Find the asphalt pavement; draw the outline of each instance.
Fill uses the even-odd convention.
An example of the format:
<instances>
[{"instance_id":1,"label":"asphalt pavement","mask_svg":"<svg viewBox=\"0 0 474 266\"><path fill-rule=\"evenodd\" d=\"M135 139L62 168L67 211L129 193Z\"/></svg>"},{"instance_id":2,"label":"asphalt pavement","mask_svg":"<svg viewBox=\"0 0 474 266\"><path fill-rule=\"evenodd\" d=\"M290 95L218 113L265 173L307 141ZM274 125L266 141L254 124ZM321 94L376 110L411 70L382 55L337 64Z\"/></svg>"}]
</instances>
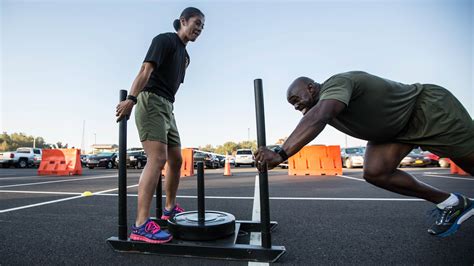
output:
<instances>
[{"instance_id":1,"label":"asphalt pavement","mask_svg":"<svg viewBox=\"0 0 474 266\"><path fill-rule=\"evenodd\" d=\"M474 265L474 218L467 220L455 235L445 238L433 237L426 232L430 222L426 213L435 206L428 202L403 196L374 187L363 180L361 169L344 169L344 176L287 176L287 170L278 169L269 173L271 219L280 223L272 235L272 244L286 247L286 254L279 259L278 263L292 265L369 264ZM117 220L118 206L116 169L84 169L83 176L36 176L36 169L11 169L0 169L0 265L81 264L108 265L248 265L248 262L121 253L115 252L104 240L117 234ZM232 213L240 220L252 220L256 170L250 167L232 168L233 176L223 176L223 169L206 170L206 209ZM460 192L474 199L474 177L449 174L449 169L435 168L403 168L423 182L450 192ZM187 210L197 210L196 177L182 177L177 201ZM137 187L140 170L128 169L128 225L133 223L136 210ZM92 196L84 196L86 191L92 192Z\"/></svg>"}]
</instances>

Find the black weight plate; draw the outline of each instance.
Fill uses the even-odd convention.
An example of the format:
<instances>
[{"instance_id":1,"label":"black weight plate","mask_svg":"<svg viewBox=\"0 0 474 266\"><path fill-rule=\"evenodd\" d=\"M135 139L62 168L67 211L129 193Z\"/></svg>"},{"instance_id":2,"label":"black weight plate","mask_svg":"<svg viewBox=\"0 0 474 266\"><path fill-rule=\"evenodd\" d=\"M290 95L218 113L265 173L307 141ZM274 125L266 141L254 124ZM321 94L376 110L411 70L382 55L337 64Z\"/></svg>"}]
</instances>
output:
<instances>
[{"instance_id":1,"label":"black weight plate","mask_svg":"<svg viewBox=\"0 0 474 266\"><path fill-rule=\"evenodd\" d=\"M187 240L198 240L203 241L208 240L212 240L225 237L235 233L235 218L232 214L216 211L205 211L205 220L200 224L198 220L198 211L190 211L177 214L168 220L168 228L171 234L176 238Z\"/></svg>"}]
</instances>

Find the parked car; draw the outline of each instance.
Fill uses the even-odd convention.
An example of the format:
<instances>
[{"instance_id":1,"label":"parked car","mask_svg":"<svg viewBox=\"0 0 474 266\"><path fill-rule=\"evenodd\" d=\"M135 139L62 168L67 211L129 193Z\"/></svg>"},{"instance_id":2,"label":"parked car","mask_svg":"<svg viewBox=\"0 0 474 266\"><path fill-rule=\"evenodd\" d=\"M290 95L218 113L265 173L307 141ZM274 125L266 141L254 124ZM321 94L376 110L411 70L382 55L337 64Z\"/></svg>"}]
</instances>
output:
<instances>
[{"instance_id":1,"label":"parked car","mask_svg":"<svg viewBox=\"0 0 474 266\"><path fill-rule=\"evenodd\" d=\"M215 156L219 159L220 167L224 167L225 166L226 156L222 155L217 155Z\"/></svg>"},{"instance_id":2,"label":"parked car","mask_svg":"<svg viewBox=\"0 0 474 266\"><path fill-rule=\"evenodd\" d=\"M13 152L4 152L0 153L0 165L3 167L8 167L13 166L21 168L24 168L32 166L38 167L40 165L42 158L42 149L36 148L22 147Z\"/></svg>"},{"instance_id":3,"label":"parked car","mask_svg":"<svg viewBox=\"0 0 474 266\"><path fill-rule=\"evenodd\" d=\"M96 167L104 167L108 169L116 167L116 163L117 153L111 152L104 152L94 155L90 155L88 159L87 158L87 162L86 166L90 169L94 169Z\"/></svg>"},{"instance_id":4,"label":"parked car","mask_svg":"<svg viewBox=\"0 0 474 266\"><path fill-rule=\"evenodd\" d=\"M81 164L82 167L86 167L87 163L87 161L90 155L81 154L80 156Z\"/></svg>"},{"instance_id":5,"label":"parked car","mask_svg":"<svg viewBox=\"0 0 474 266\"><path fill-rule=\"evenodd\" d=\"M408 155L404 157L400 163L399 167L408 166L426 166L430 164L431 162L430 158L427 156L423 155L420 149L413 149Z\"/></svg>"},{"instance_id":6,"label":"parked car","mask_svg":"<svg viewBox=\"0 0 474 266\"><path fill-rule=\"evenodd\" d=\"M355 147L341 148L341 159L343 167L350 168L348 169L355 167L363 167L364 161L364 157L366 148L361 146L362 147Z\"/></svg>"},{"instance_id":7,"label":"parked car","mask_svg":"<svg viewBox=\"0 0 474 266\"><path fill-rule=\"evenodd\" d=\"M146 165L147 161L147 157L145 152L143 151L145 150L136 150L134 151L128 151L127 154L127 161L126 163L127 167L131 167L139 169L141 169Z\"/></svg>"},{"instance_id":8,"label":"parked car","mask_svg":"<svg viewBox=\"0 0 474 266\"><path fill-rule=\"evenodd\" d=\"M281 167L280 168L284 169L288 169L288 160L286 160L277 166ZM274 152L277 147L281 147L281 145L277 144L273 145L269 145L266 147Z\"/></svg>"},{"instance_id":9,"label":"parked car","mask_svg":"<svg viewBox=\"0 0 474 266\"><path fill-rule=\"evenodd\" d=\"M194 150L193 158L194 160L194 167L197 167L197 162L201 161L204 162L204 166L207 168L210 168L215 169L220 167L220 162L218 158L214 155L208 152Z\"/></svg>"},{"instance_id":10,"label":"parked car","mask_svg":"<svg viewBox=\"0 0 474 266\"><path fill-rule=\"evenodd\" d=\"M255 158L253 154L251 149L239 149L236 151L235 160L235 167L239 167L241 165L251 165L253 168L255 165Z\"/></svg>"},{"instance_id":11,"label":"parked car","mask_svg":"<svg viewBox=\"0 0 474 266\"><path fill-rule=\"evenodd\" d=\"M423 151L422 154L427 157L431 160L431 165L439 166L443 168L448 168L450 165L450 160L447 158L441 158L438 156L428 151Z\"/></svg>"}]
</instances>

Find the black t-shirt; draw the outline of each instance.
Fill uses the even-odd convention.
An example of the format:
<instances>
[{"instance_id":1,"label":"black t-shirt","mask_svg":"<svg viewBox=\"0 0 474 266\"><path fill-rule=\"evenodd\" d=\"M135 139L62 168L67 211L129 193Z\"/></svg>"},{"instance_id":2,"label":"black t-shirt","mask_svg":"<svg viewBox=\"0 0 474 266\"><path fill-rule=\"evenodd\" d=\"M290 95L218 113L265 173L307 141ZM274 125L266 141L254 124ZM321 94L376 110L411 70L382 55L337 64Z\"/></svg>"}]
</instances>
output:
<instances>
[{"instance_id":1,"label":"black t-shirt","mask_svg":"<svg viewBox=\"0 0 474 266\"><path fill-rule=\"evenodd\" d=\"M190 59L184 44L176 33L164 33L156 36L153 40L145 58L144 62L149 62L154 63L155 67L143 91L149 91L157 94L167 99L173 103L175 100L175 95L180 85L184 80L186 67L189 65Z\"/></svg>"}]
</instances>

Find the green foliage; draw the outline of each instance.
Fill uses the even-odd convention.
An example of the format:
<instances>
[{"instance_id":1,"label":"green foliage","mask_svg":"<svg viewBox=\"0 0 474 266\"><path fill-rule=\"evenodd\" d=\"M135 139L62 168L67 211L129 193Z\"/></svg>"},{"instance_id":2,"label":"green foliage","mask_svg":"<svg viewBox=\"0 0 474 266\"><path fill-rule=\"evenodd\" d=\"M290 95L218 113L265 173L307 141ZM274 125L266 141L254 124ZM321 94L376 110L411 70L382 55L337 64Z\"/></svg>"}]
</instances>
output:
<instances>
[{"instance_id":1,"label":"green foliage","mask_svg":"<svg viewBox=\"0 0 474 266\"><path fill-rule=\"evenodd\" d=\"M235 154L236 150L239 149L251 149L255 152L257 148L257 144L256 141L244 141L237 143L230 141L223 143L223 145L218 146L214 148L212 145L208 144L207 145L203 147L199 147L200 150L217 153L218 154L228 155Z\"/></svg>"},{"instance_id":2,"label":"green foliage","mask_svg":"<svg viewBox=\"0 0 474 266\"><path fill-rule=\"evenodd\" d=\"M199 146L199 148L198 149L203 151L210 152L214 153L215 152L215 148L210 144L208 144L203 147Z\"/></svg>"},{"instance_id":3,"label":"green foliage","mask_svg":"<svg viewBox=\"0 0 474 266\"><path fill-rule=\"evenodd\" d=\"M33 142L35 142L35 147L39 148L43 148L47 145L42 137L37 137L29 136L24 133L12 133L10 136L7 132L3 132L0 136L0 151L15 151L17 148L22 147L33 147Z\"/></svg>"}]
</instances>

